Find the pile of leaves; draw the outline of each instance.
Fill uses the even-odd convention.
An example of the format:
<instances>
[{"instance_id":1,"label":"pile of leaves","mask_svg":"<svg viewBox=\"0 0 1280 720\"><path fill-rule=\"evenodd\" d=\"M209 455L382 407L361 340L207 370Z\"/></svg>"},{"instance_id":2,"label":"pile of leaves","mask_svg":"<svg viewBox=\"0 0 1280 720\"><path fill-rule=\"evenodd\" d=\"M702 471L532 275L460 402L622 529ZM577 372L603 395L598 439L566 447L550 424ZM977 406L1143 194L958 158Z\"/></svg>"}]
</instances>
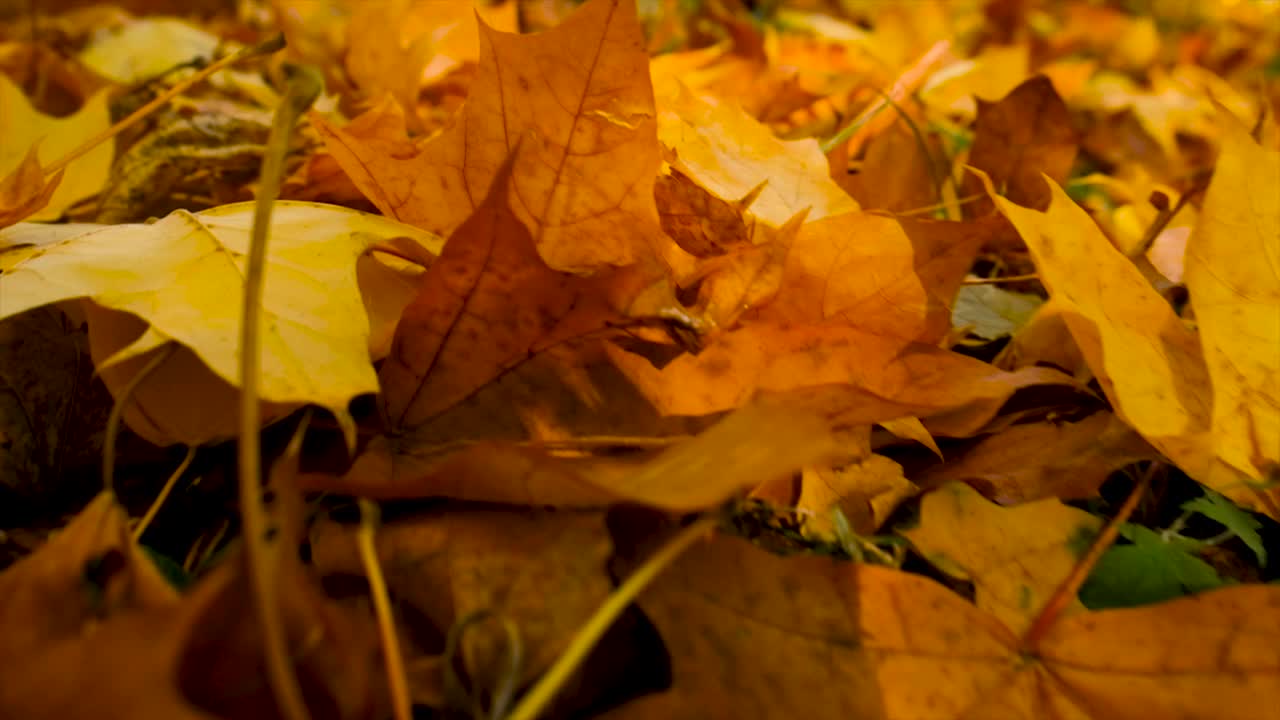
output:
<instances>
[{"instance_id":1,"label":"pile of leaves","mask_svg":"<svg viewBox=\"0 0 1280 720\"><path fill-rule=\"evenodd\" d=\"M1180 2L601 0L215 0L196 4L141 1L0 3L0 558L0 716L28 718L1024 718L1256 718L1280 702L1280 443L1280 9L1268 0Z\"/></svg>"}]
</instances>

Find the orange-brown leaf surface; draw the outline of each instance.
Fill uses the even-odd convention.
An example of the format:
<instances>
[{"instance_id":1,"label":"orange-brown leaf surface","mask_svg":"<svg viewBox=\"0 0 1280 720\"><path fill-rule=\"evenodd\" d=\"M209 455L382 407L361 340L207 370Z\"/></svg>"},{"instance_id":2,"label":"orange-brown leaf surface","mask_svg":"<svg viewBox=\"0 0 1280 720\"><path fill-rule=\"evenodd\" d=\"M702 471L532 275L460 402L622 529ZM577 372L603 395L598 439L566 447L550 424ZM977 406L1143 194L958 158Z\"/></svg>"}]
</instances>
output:
<instances>
[{"instance_id":1,"label":"orange-brown leaf surface","mask_svg":"<svg viewBox=\"0 0 1280 720\"><path fill-rule=\"evenodd\" d=\"M50 201L62 178L62 171L58 172L46 181L37 156L36 148L32 147L16 168L0 180L0 227L8 226L20 221L44 208Z\"/></svg>"},{"instance_id":2,"label":"orange-brown leaf surface","mask_svg":"<svg viewBox=\"0 0 1280 720\"><path fill-rule=\"evenodd\" d=\"M1280 5L1272 1L924 0L904 2L618 0L0 0L0 668L0 720L496 718L946 720L1264 720L1280 699L1280 126Z\"/></svg>"},{"instance_id":3,"label":"orange-brown leaf surface","mask_svg":"<svg viewBox=\"0 0 1280 720\"><path fill-rule=\"evenodd\" d=\"M517 362L527 358L536 343L543 342L572 308L586 286L578 278L548 268L537 254L532 237L511 208L511 171L519 156L513 153L475 213L451 234L440 256L422 276L419 293L404 311L392 351L380 374L386 413L394 429L415 428L469 396Z\"/></svg>"},{"instance_id":4,"label":"orange-brown leaf surface","mask_svg":"<svg viewBox=\"0 0 1280 720\"><path fill-rule=\"evenodd\" d=\"M1041 175L1046 175L1059 183L1064 182L1070 171L1077 152L1077 138L1068 109L1047 77L1037 76L1021 84L995 104L979 101L974 143L969 156L969 164L987 173L1004 197L1017 204L1038 209L1047 207L1050 197ZM969 175L964 185L965 195L982 193L982 185L975 176ZM989 202L980 202L970 206L972 212L984 214L992 208Z\"/></svg>"},{"instance_id":5,"label":"orange-brown leaf surface","mask_svg":"<svg viewBox=\"0 0 1280 720\"><path fill-rule=\"evenodd\" d=\"M1017 636L1000 622L929 579L880 567L842 564L825 558L778 558L737 539L717 539L691 550L639 600L667 642L675 680L670 691L631 702L608 718L770 718L802 708L813 718L1006 718L1022 720L1051 717L1137 720L1146 717L1252 718L1258 708L1280 700L1280 654L1273 640L1280 631L1280 591L1263 585L1232 588L1145 608L1078 614L1058 621L1033 655L1022 654Z\"/></svg>"},{"instance_id":6,"label":"orange-brown leaf surface","mask_svg":"<svg viewBox=\"0 0 1280 720\"><path fill-rule=\"evenodd\" d=\"M920 527L903 532L921 554L949 575L975 583L975 605L989 612L1017 634L1025 632L1060 583L1066 577L1101 525L1097 518L1084 511L1063 504L1052 498L1007 508L997 506L963 483L950 483L928 494L921 504ZM1075 602L1067 611L1082 611L1084 607Z\"/></svg>"},{"instance_id":7,"label":"orange-brown leaf surface","mask_svg":"<svg viewBox=\"0 0 1280 720\"><path fill-rule=\"evenodd\" d=\"M530 229L540 254L553 269L584 271L629 263L646 256L657 241L658 219L651 192L659 161L653 93L647 74L648 59L633 0L593 0L555 29L533 37L503 33L481 25L481 62L465 106L449 127L409 153L391 153L346 136L341 128L319 123L330 151L380 210L389 216L444 234L452 233L480 205L508 155L523 141L524 149L513 173L513 211Z\"/></svg>"}]
</instances>

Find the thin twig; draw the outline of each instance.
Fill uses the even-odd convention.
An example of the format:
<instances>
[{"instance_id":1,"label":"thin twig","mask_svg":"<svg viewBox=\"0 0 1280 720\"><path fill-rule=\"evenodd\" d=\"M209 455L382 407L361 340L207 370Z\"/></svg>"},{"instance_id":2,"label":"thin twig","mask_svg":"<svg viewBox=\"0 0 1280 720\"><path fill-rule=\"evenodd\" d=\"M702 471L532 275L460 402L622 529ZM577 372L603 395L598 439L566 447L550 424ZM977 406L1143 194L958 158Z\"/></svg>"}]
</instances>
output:
<instances>
[{"instance_id":1,"label":"thin twig","mask_svg":"<svg viewBox=\"0 0 1280 720\"><path fill-rule=\"evenodd\" d=\"M259 382L261 354L260 333L270 219L274 201L280 192L290 135L298 119L319 93L322 83L313 70L285 66L290 72L290 80L276 112L264 155L254 216L244 287L240 361L239 502L244 529L245 551L257 618L262 631L264 659L269 682L280 713L287 720L309 720L309 713L290 658L288 640L280 610L275 582L275 547L269 528L262 496L261 473Z\"/></svg>"},{"instance_id":2,"label":"thin twig","mask_svg":"<svg viewBox=\"0 0 1280 720\"><path fill-rule=\"evenodd\" d=\"M177 481L186 471L194 459L196 452L196 445L188 446L184 458L178 467L170 476L165 483L160 492L134 530L133 535L135 542L140 540L142 536L175 486Z\"/></svg>"},{"instance_id":3,"label":"thin twig","mask_svg":"<svg viewBox=\"0 0 1280 720\"><path fill-rule=\"evenodd\" d=\"M104 434L102 467L103 485L105 491L114 493L114 470L117 438L122 424L124 411L140 384L162 363L173 353L177 346L173 341L169 341L159 349L151 359L127 382L120 395L114 403L108 417Z\"/></svg>"},{"instance_id":4,"label":"thin twig","mask_svg":"<svg viewBox=\"0 0 1280 720\"><path fill-rule=\"evenodd\" d=\"M1030 273L1028 274L988 278L967 278L962 281L962 285L970 286L974 285L995 284L1029 281L1039 279L1039 273Z\"/></svg>"},{"instance_id":5,"label":"thin twig","mask_svg":"<svg viewBox=\"0 0 1280 720\"><path fill-rule=\"evenodd\" d=\"M951 48L951 40L941 40L936 43L901 74L888 93L883 95L880 101L874 103L857 116L851 123L821 145L824 154L828 154L843 144L848 143L849 155L853 156L868 137L878 130L883 123L872 123L874 119L893 103L901 103L922 84L937 63L947 56Z\"/></svg>"},{"instance_id":6,"label":"thin twig","mask_svg":"<svg viewBox=\"0 0 1280 720\"><path fill-rule=\"evenodd\" d=\"M1089 549L1051 596L1022 639L1020 646L1023 651L1029 654L1035 653L1041 641L1077 593L1104 552L1112 545L1119 533L1119 528L1132 514L1149 487L1157 465L1153 462L1143 473L1122 506L1097 536Z\"/></svg>"},{"instance_id":7,"label":"thin twig","mask_svg":"<svg viewBox=\"0 0 1280 720\"><path fill-rule=\"evenodd\" d=\"M395 720L412 720L412 709L402 654L400 649L387 587L377 555L375 540L376 530L380 520L380 509L374 502L361 497L358 502L360 510L360 524L356 533L357 547L369 586L382 645L388 684Z\"/></svg>"}]
</instances>

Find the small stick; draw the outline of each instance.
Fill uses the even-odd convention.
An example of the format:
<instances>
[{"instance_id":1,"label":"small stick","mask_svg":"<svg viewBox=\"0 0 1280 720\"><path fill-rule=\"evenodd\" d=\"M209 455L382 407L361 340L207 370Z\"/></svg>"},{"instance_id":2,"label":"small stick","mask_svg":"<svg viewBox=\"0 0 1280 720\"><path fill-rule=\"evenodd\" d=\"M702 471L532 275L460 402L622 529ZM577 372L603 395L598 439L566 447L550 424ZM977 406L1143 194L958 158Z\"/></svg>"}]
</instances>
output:
<instances>
[{"instance_id":1,"label":"small stick","mask_svg":"<svg viewBox=\"0 0 1280 720\"><path fill-rule=\"evenodd\" d=\"M188 446L186 455L178 467L170 476L142 519L134 529L133 538L135 542L139 541L174 487L178 479L183 475L194 459L196 452L196 445Z\"/></svg>"},{"instance_id":2,"label":"small stick","mask_svg":"<svg viewBox=\"0 0 1280 720\"><path fill-rule=\"evenodd\" d=\"M962 281L962 285L970 286L974 285L997 284L1011 282L1019 282L1039 279L1038 273L1029 273L1029 274L987 278L978 278L966 279Z\"/></svg>"},{"instance_id":3,"label":"small stick","mask_svg":"<svg viewBox=\"0 0 1280 720\"><path fill-rule=\"evenodd\" d=\"M951 50L951 41L943 39L937 42L900 75L887 94L882 95L881 99L864 110L847 126L820 146L824 153L828 154L846 143L847 158L853 156L865 141L873 134L880 131L888 123L872 121L887 108L895 104L900 105L922 84L937 63L943 59Z\"/></svg>"},{"instance_id":4,"label":"small stick","mask_svg":"<svg viewBox=\"0 0 1280 720\"><path fill-rule=\"evenodd\" d=\"M120 428L123 423L123 414L137 389L146 378L176 350L177 344L171 340L162 346L126 384L119 397L113 405L109 414L104 432L102 470L104 491L114 492L114 471L116 444Z\"/></svg>"},{"instance_id":5,"label":"small stick","mask_svg":"<svg viewBox=\"0 0 1280 720\"><path fill-rule=\"evenodd\" d=\"M1023 652L1031 654L1036 652L1040 643L1066 607L1075 596L1102 555L1112 544L1118 535L1120 525L1127 521L1148 489L1156 467L1153 462L1144 472L1118 512L1107 524L1095 539L1087 552L1051 596L1022 639L1020 646Z\"/></svg>"},{"instance_id":6,"label":"small stick","mask_svg":"<svg viewBox=\"0 0 1280 720\"><path fill-rule=\"evenodd\" d=\"M412 720L412 710L405 670L394 622L388 591L377 555L375 540L376 529L380 519L380 508L372 501L362 498L358 500L360 511L360 524L356 534L358 552L364 568L374 606L383 652L395 720Z\"/></svg>"},{"instance_id":7,"label":"small stick","mask_svg":"<svg viewBox=\"0 0 1280 720\"><path fill-rule=\"evenodd\" d=\"M240 398L238 459L239 481L239 504L242 518L246 560L256 616L262 632L264 661L270 686L280 713L287 720L309 720L309 712L290 658L287 636L278 600L275 568L276 552L262 496L261 471L259 386L262 312L270 221L274 202L280 191L290 136L298 119L319 94L322 83L315 72L306 68L295 68L278 107L264 154L245 275L240 344Z\"/></svg>"}]
</instances>

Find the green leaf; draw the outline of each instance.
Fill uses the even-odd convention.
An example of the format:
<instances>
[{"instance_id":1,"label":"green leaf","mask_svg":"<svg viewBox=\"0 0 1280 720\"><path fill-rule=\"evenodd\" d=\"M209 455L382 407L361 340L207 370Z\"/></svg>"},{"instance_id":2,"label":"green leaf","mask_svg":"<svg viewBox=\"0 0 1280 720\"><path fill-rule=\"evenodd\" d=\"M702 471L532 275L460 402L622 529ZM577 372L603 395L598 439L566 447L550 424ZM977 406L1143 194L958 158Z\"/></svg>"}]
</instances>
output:
<instances>
[{"instance_id":1,"label":"green leaf","mask_svg":"<svg viewBox=\"0 0 1280 720\"><path fill-rule=\"evenodd\" d=\"M1125 524L1121 532L1134 543L1112 547L1104 554L1079 593L1080 600L1091 609L1131 607L1156 603L1222 586L1226 583L1212 567L1189 552L1194 543L1167 542L1157 533L1141 526Z\"/></svg>"},{"instance_id":2,"label":"green leaf","mask_svg":"<svg viewBox=\"0 0 1280 720\"><path fill-rule=\"evenodd\" d=\"M1248 512L1240 508L1220 494L1205 487L1204 496L1185 502L1181 507L1184 511L1198 513L1219 523L1239 537L1254 553L1262 567L1267 566L1267 552L1258 531L1262 524Z\"/></svg>"},{"instance_id":3,"label":"green leaf","mask_svg":"<svg viewBox=\"0 0 1280 720\"><path fill-rule=\"evenodd\" d=\"M952 314L952 327L972 326L974 335L985 340L991 340L1011 335L1024 325L1045 301L1037 296L1009 291L990 285L972 285L962 287L957 295Z\"/></svg>"}]
</instances>

